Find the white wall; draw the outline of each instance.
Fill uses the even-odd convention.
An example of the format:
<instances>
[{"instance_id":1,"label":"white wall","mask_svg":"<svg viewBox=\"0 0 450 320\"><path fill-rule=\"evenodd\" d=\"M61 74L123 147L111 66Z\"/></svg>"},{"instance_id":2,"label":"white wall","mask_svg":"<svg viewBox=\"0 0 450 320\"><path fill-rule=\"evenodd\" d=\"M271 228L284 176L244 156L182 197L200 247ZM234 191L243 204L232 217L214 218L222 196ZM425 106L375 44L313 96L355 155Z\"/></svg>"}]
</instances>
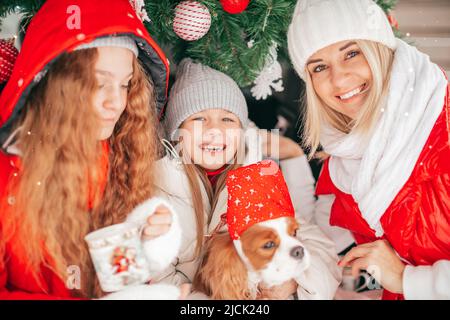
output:
<instances>
[{"instance_id":1,"label":"white wall","mask_svg":"<svg viewBox=\"0 0 450 320\"><path fill-rule=\"evenodd\" d=\"M450 0L399 0L398 4L394 12L394 15L399 23L400 30L404 33L409 33L409 37L420 50L430 55L431 60L439 65L446 70L450 77Z\"/></svg>"}]
</instances>

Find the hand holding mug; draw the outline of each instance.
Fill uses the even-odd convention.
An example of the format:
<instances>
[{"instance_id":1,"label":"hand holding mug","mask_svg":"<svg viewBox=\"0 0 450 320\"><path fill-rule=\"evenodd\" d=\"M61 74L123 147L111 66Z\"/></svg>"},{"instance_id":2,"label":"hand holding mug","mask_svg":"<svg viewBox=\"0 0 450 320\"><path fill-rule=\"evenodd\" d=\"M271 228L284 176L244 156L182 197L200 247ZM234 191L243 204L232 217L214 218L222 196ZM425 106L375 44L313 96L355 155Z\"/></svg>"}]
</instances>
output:
<instances>
[{"instance_id":1,"label":"hand holding mug","mask_svg":"<svg viewBox=\"0 0 450 320\"><path fill-rule=\"evenodd\" d=\"M177 255L181 242L181 229L176 214L169 204L158 198L151 198L136 207L128 216L125 222L100 229L90 233L85 238L89 246L89 250L102 288L104 292L113 292L121 290L129 286L145 283L151 279L151 275L164 270Z\"/></svg>"},{"instance_id":2,"label":"hand holding mug","mask_svg":"<svg viewBox=\"0 0 450 320\"><path fill-rule=\"evenodd\" d=\"M142 238L144 240L150 240L156 238L165 234L169 231L172 223L172 214L168 208L163 205L159 205L156 209L154 213L147 218L146 223L143 227Z\"/></svg>"}]
</instances>

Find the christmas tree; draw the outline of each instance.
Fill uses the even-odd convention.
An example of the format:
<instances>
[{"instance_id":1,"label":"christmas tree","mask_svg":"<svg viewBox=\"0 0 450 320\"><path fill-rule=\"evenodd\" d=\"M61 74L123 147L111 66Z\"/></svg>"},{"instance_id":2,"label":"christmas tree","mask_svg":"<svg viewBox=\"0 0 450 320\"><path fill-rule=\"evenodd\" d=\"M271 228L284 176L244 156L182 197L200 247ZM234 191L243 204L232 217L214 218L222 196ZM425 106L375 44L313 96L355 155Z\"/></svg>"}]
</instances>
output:
<instances>
[{"instance_id":1,"label":"christmas tree","mask_svg":"<svg viewBox=\"0 0 450 320\"><path fill-rule=\"evenodd\" d=\"M130 0L152 36L161 44L171 48L174 56L175 64L185 57L189 57L204 64L228 74L242 87L250 86L269 63L271 58L276 61L277 50L282 55L286 56L286 34L297 0L203 0L191 1L169 0ZM25 26L45 1L41 0L18 0L0 4L0 17L5 15L15 10L24 14ZM396 4L397 0L378 0L377 2L390 18L394 31L398 32L395 21L389 14Z\"/></svg>"}]
</instances>

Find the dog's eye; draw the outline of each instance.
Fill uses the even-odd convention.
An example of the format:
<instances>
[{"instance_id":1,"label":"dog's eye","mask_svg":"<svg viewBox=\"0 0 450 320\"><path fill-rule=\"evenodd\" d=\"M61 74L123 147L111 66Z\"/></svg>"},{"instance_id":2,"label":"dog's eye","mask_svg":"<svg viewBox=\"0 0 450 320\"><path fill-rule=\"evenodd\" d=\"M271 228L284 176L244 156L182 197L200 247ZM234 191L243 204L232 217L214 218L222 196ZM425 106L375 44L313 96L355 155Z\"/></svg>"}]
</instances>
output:
<instances>
[{"instance_id":1,"label":"dog's eye","mask_svg":"<svg viewBox=\"0 0 450 320\"><path fill-rule=\"evenodd\" d=\"M263 247L265 249L270 249L274 247L275 247L275 243L272 241L268 241L270 242L265 243Z\"/></svg>"},{"instance_id":2,"label":"dog's eye","mask_svg":"<svg viewBox=\"0 0 450 320\"><path fill-rule=\"evenodd\" d=\"M298 229L295 229L292 234L293 237L296 237L298 232Z\"/></svg>"}]
</instances>

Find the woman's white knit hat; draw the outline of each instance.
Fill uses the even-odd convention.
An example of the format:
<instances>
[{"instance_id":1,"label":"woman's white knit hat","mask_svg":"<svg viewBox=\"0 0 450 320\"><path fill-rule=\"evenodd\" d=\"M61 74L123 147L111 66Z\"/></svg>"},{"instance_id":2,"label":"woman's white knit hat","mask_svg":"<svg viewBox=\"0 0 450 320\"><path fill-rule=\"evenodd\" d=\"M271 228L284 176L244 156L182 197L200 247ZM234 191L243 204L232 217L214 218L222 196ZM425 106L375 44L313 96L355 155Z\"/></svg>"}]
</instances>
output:
<instances>
[{"instance_id":1,"label":"woman's white knit hat","mask_svg":"<svg viewBox=\"0 0 450 320\"><path fill-rule=\"evenodd\" d=\"M305 68L307 60L315 53L321 49L338 42L349 40L369 40L381 43L394 50L396 49L396 40L391 26L384 11L373 0L298 0L288 32L288 46L290 57L295 69L301 78L305 80Z\"/></svg>"},{"instance_id":2,"label":"woman's white knit hat","mask_svg":"<svg viewBox=\"0 0 450 320\"><path fill-rule=\"evenodd\" d=\"M175 134L182 122L192 115L199 112L210 109L223 109L233 113L239 118L244 129L248 124L248 111L245 98L239 87L234 80L227 75L202 64L194 63L191 59L187 58L181 61L177 69L176 80L170 92L164 122L164 124L168 140L175 140Z\"/></svg>"},{"instance_id":3,"label":"woman's white knit hat","mask_svg":"<svg viewBox=\"0 0 450 320\"><path fill-rule=\"evenodd\" d=\"M75 50L87 49L91 48L104 47L119 47L128 49L132 51L137 58L138 56L138 48L135 41L131 37L127 36L108 36L106 37L98 38L88 43L83 44L77 47Z\"/></svg>"}]
</instances>

